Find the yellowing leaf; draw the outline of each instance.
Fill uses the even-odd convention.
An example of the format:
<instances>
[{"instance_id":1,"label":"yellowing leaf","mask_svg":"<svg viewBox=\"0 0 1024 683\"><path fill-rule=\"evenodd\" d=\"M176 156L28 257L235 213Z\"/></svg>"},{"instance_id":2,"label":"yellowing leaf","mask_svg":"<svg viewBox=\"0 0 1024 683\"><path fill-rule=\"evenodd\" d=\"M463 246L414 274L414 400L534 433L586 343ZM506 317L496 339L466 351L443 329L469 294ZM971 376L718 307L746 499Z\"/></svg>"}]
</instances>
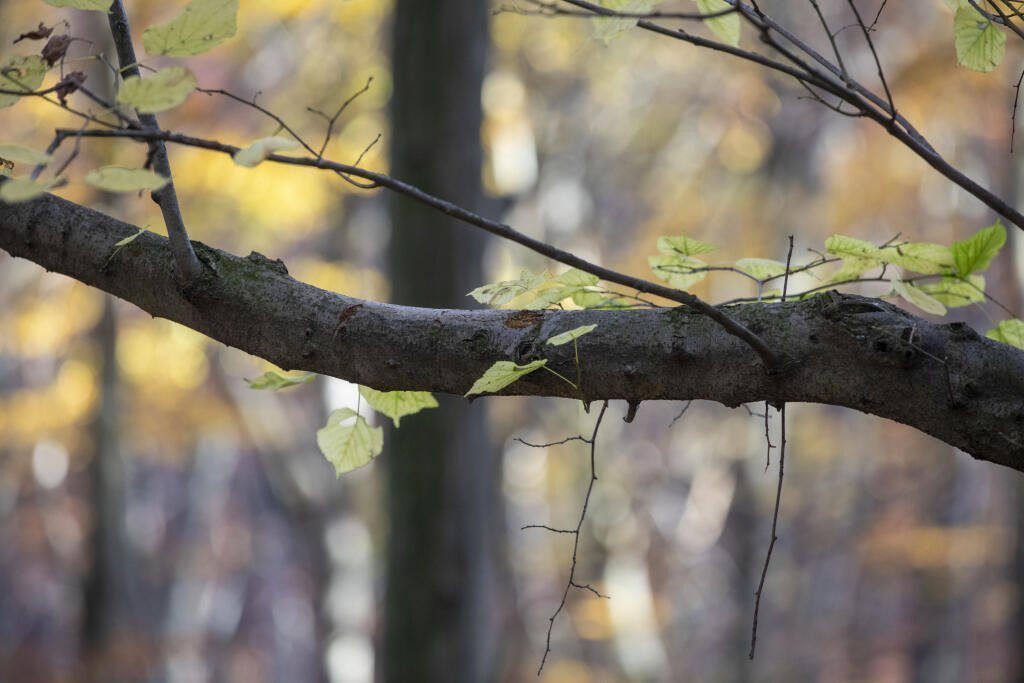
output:
<instances>
[{"instance_id":1,"label":"yellowing leaf","mask_svg":"<svg viewBox=\"0 0 1024 683\"><path fill-rule=\"evenodd\" d=\"M680 235L678 236L662 236L657 239L657 248L661 253L669 255L696 256L700 254L709 253L716 250L716 246Z\"/></svg>"},{"instance_id":2,"label":"yellowing leaf","mask_svg":"<svg viewBox=\"0 0 1024 683\"><path fill-rule=\"evenodd\" d=\"M997 341L1009 344L1020 349L1024 349L1024 321L1015 318L1000 322L997 326L986 333L986 336Z\"/></svg>"},{"instance_id":3,"label":"yellowing leaf","mask_svg":"<svg viewBox=\"0 0 1024 683\"><path fill-rule=\"evenodd\" d=\"M907 243L898 245L892 245L879 249L879 258L883 261L917 273L926 274L938 274L947 273L953 268L953 255L951 249L943 245L928 243Z\"/></svg>"},{"instance_id":4,"label":"yellowing leaf","mask_svg":"<svg viewBox=\"0 0 1024 683\"><path fill-rule=\"evenodd\" d=\"M685 290L704 279L707 275L706 271L693 272L706 266L706 262L696 258L681 256L677 254L659 254L648 257L648 263L655 275L676 289Z\"/></svg>"},{"instance_id":5,"label":"yellowing leaf","mask_svg":"<svg viewBox=\"0 0 1024 683\"><path fill-rule=\"evenodd\" d=\"M877 259L881 258L880 250L877 246L870 242L842 235L831 235L825 242L826 250L831 254L845 258L847 257Z\"/></svg>"},{"instance_id":6,"label":"yellowing leaf","mask_svg":"<svg viewBox=\"0 0 1024 683\"><path fill-rule=\"evenodd\" d=\"M383 430L379 427L371 427L364 418L348 407L332 411L326 425L317 431L317 444L323 454L334 467L338 476L368 464L372 459L382 451L383 443ZM346 423L354 418L353 422Z\"/></svg>"},{"instance_id":7,"label":"yellowing leaf","mask_svg":"<svg viewBox=\"0 0 1024 683\"><path fill-rule=\"evenodd\" d=\"M996 256L1006 241L1006 229L998 219L994 224L979 231L966 240L955 242L952 247L952 253L955 263L957 273L963 276L985 270L989 265L992 258Z\"/></svg>"},{"instance_id":8,"label":"yellowing leaf","mask_svg":"<svg viewBox=\"0 0 1024 683\"><path fill-rule=\"evenodd\" d=\"M744 258L736 261L736 267L748 274L759 280L765 280L784 275L786 271L786 265L781 262L769 259L755 258Z\"/></svg>"},{"instance_id":9,"label":"yellowing leaf","mask_svg":"<svg viewBox=\"0 0 1024 683\"><path fill-rule=\"evenodd\" d=\"M146 169L132 169L114 166L105 166L89 172L85 177L86 182L100 189L112 192L132 192L144 190L155 191L166 185L169 179L153 171Z\"/></svg>"},{"instance_id":10,"label":"yellowing leaf","mask_svg":"<svg viewBox=\"0 0 1024 683\"><path fill-rule=\"evenodd\" d=\"M741 17L736 11L724 15L703 20L705 24L718 39L724 43L737 48L740 41ZM695 0L696 5L701 14L709 14L728 9L733 6L723 0Z\"/></svg>"},{"instance_id":11,"label":"yellowing leaf","mask_svg":"<svg viewBox=\"0 0 1024 683\"><path fill-rule=\"evenodd\" d=\"M48 68L46 61L38 55L12 57L0 66L0 90L32 92L36 90L42 83ZM20 99L19 95L5 94L0 94L0 108L10 106Z\"/></svg>"},{"instance_id":12,"label":"yellowing leaf","mask_svg":"<svg viewBox=\"0 0 1024 683\"><path fill-rule=\"evenodd\" d=\"M621 33L637 24L637 18L624 18L602 17L598 16L591 20L594 26L594 36L607 44ZM650 12L663 0L601 0L600 5L610 10L630 14L641 14Z\"/></svg>"},{"instance_id":13,"label":"yellowing leaf","mask_svg":"<svg viewBox=\"0 0 1024 683\"><path fill-rule=\"evenodd\" d=\"M842 266L829 278L829 282L840 283L855 280L865 273L865 272L881 265L881 261L873 259L869 259L854 257L844 257L842 260Z\"/></svg>"},{"instance_id":14,"label":"yellowing leaf","mask_svg":"<svg viewBox=\"0 0 1024 683\"><path fill-rule=\"evenodd\" d=\"M542 285L547 279L547 274L535 274L522 270L518 279L498 282L484 285L473 290L467 294L483 305L499 306L507 303L517 297Z\"/></svg>"},{"instance_id":15,"label":"yellowing leaf","mask_svg":"<svg viewBox=\"0 0 1024 683\"><path fill-rule=\"evenodd\" d=\"M54 7L61 8L69 7L77 9L108 12L112 4L112 0L45 0L46 3Z\"/></svg>"},{"instance_id":16,"label":"yellowing leaf","mask_svg":"<svg viewBox=\"0 0 1024 683\"><path fill-rule=\"evenodd\" d=\"M965 306L974 303L979 303L984 301L985 280L983 276L977 275L970 275L965 281L956 277L943 277L940 282L923 284L919 288L941 303L950 308Z\"/></svg>"},{"instance_id":17,"label":"yellowing leaf","mask_svg":"<svg viewBox=\"0 0 1024 683\"><path fill-rule=\"evenodd\" d=\"M497 392L524 376L547 364L547 359L542 359L520 366L510 361L499 361L493 364L473 385L465 395L467 397L476 394Z\"/></svg>"},{"instance_id":18,"label":"yellowing leaf","mask_svg":"<svg viewBox=\"0 0 1024 683\"><path fill-rule=\"evenodd\" d=\"M924 311L936 315L944 315L946 312L946 307L940 302L911 283L905 282L894 278L891 283L895 292L903 299Z\"/></svg>"},{"instance_id":19,"label":"yellowing leaf","mask_svg":"<svg viewBox=\"0 0 1024 683\"><path fill-rule=\"evenodd\" d=\"M34 165L46 165L53 157L49 154L15 144L0 144L0 158L6 159L15 162Z\"/></svg>"},{"instance_id":20,"label":"yellowing leaf","mask_svg":"<svg viewBox=\"0 0 1024 683\"><path fill-rule=\"evenodd\" d=\"M238 0L192 0L182 13L168 23L146 29L142 37L146 52L151 55L189 56L201 53L213 48L236 33L236 16L238 8Z\"/></svg>"},{"instance_id":21,"label":"yellowing leaf","mask_svg":"<svg viewBox=\"0 0 1024 683\"><path fill-rule=\"evenodd\" d=\"M290 150L299 147L299 143L291 139L279 137L266 137L255 141L248 146L233 155L233 160L237 165L245 167L255 167L270 155L278 151Z\"/></svg>"},{"instance_id":22,"label":"yellowing leaf","mask_svg":"<svg viewBox=\"0 0 1024 683\"><path fill-rule=\"evenodd\" d=\"M577 327L549 338L546 342L547 345L557 346L565 344L593 331L597 327L596 323Z\"/></svg>"},{"instance_id":23,"label":"yellowing leaf","mask_svg":"<svg viewBox=\"0 0 1024 683\"><path fill-rule=\"evenodd\" d=\"M59 183L61 179L54 179L47 181L35 181L28 178L11 178L0 184L0 200L13 204L30 200L40 196Z\"/></svg>"},{"instance_id":24,"label":"yellowing leaf","mask_svg":"<svg viewBox=\"0 0 1024 683\"><path fill-rule=\"evenodd\" d=\"M399 427L400 419L405 416L417 413L424 409L435 408L439 405L431 392L417 391L400 391L382 392L360 385L359 392L374 410L392 419L395 427Z\"/></svg>"},{"instance_id":25,"label":"yellowing leaf","mask_svg":"<svg viewBox=\"0 0 1024 683\"><path fill-rule=\"evenodd\" d=\"M957 9L954 18L954 36L958 65L980 72L988 72L994 70L1003 60L1005 49L1006 36L1003 31L972 7L968 6Z\"/></svg>"},{"instance_id":26,"label":"yellowing leaf","mask_svg":"<svg viewBox=\"0 0 1024 683\"><path fill-rule=\"evenodd\" d=\"M141 113L155 113L167 110L182 104L197 87L197 82L193 74L187 68L174 66L162 69L145 79L135 76L125 79L117 94L117 102L131 106Z\"/></svg>"},{"instance_id":27,"label":"yellowing leaf","mask_svg":"<svg viewBox=\"0 0 1024 683\"><path fill-rule=\"evenodd\" d=\"M255 390L277 390L310 383L316 378L316 373L305 373L294 376L283 376L273 371L269 371L252 380L248 380L248 387ZM135 239L141 232L126 239L129 240Z\"/></svg>"},{"instance_id":28,"label":"yellowing leaf","mask_svg":"<svg viewBox=\"0 0 1024 683\"><path fill-rule=\"evenodd\" d=\"M598 276L573 268L560 274L554 278L554 281L569 286L583 287L596 285L599 281Z\"/></svg>"}]
</instances>

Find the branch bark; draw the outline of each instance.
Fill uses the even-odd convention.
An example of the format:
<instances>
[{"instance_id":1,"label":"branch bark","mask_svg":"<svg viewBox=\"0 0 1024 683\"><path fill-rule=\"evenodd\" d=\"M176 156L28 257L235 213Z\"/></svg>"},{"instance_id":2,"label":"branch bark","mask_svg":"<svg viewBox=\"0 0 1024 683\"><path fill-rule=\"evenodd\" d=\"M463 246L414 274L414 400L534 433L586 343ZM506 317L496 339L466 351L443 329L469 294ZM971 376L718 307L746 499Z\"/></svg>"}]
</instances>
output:
<instances>
[{"instance_id":1,"label":"branch bark","mask_svg":"<svg viewBox=\"0 0 1024 683\"><path fill-rule=\"evenodd\" d=\"M707 317L688 308L624 311L478 311L414 308L366 301L318 289L290 278L282 264L255 253L243 258L193 242L204 268L200 278L189 288L177 288L167 239L148 232L113 255L115 242L138 231L136 227L49 194L32 202L0 205L0 249L118 296L154 315L175 321L287 369L296 368L338 377L383 390L414 389L461 394L495 361L549 358L549 367L567 376L576 374L572 348L545 346L546 338L580 325L597 323L597 331L578 340L582 379L580 392L548 372L534 372L508 387L503 394L559 396L592 400L708 399L732 406L755 401L813 402L853 408L910 425L976 457L1024 471L1024 352L982 337L961 323L936 325L879 300L827 293L806 301L729 307L730 314L775 347L797 360L791 371L779 376L767 375L750 347Z\"/></svg>"}]
</instances>

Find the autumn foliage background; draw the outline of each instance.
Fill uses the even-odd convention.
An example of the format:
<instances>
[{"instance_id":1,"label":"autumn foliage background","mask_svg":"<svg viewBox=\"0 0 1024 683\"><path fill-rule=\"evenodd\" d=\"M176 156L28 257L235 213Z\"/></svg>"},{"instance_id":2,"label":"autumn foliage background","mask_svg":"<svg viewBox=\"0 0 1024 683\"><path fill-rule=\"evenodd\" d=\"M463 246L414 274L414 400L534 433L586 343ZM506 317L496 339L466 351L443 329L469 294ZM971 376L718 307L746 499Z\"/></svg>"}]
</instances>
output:
<instances>
[{"instance_id":1,"label":"autumn foliage background","mask_svg":"<svg viewBox=\"0 0 1024 683\"><path fill-rule=\"evenodd\" d=\"M250 391L244 380L269 369L266 364L123 304L110 304L96 291L3 254L0 258L0 680L76 681L92 666L120 673L105 680L307 680L323 654L333 681L371 681L381 596L382 534L387 516L376 463L336 481L313 436L331 409L356 403L354 386L329 378L278 394ZM791 405L787 469L779 536L762 609L757 659L746 660L754 590L768 539L776 474L765 469L764 405L732 410L713 404L674 405L646 403L633 424L621 423L624 406L613 405L598 452L599 481L585 528L579 572L612 599L576 592L556 629L543 681L634 680L1010 681L1023 679L1024 485L1019 474L971 458L910 429L848 410ZM594 39L592 23L501 13L492 17L493 45L484 92L487 188L510 201L504 219L520 230L617 269L644 275L658 235L679 233L717 244L722 263L750 255L784 260L790 234L802 260L835 232L883 242L894 235L949 244L992 222L989 212L892 141L881 128L836 114L805 98L802 89L745 63L629 30L608 44ZM187 63L203 86L252 97L316 141L324 121L306 108L329 112L372 77L371 87L346 112L325 156L351 162L381 132L363 165L386 171L390 82L386 40L390 2L250 1L243 3L236 39ZM389 275L382 270L389 231L382 193L355 191L329 174L270 165L239 169L227 157L172 147L171 162L192 238L240 254L254 250L285 261L293 277L327 289L380 301L389 297ZM509 569L515 608L509 681L532 675L570 562L567 539L520 526L574 522L590 467L580 445L531 449L513 438L549 443L588 429L593 420L573 400L489 399L495 432L502 438ZM1023 51L1011 42L1006 65L988 76L956 68L948 8L937 1L888 4L876 36L898 104L955 164L1019 204L1020 156L1009 152L1011 98ZM89 657L83 584L91 558L89 465L103 421L113 419L124 465L125 539L115 641ZM267 118L222 97L193 94L185 105L160 117L163 127L239 144L276 132ZM78 42L71 56L103 50L103 18L26 1L0 4L0 50L6 55L20 32L67 19ZM0 139L44 148L54 127L70 125L66 113L37 99L0 111ZM58 194L159 232L160 212L147 198L105 196L74 180ZM989 272L989 291L1020 317L1019 236ZM108 163L140 165L146 152L138 145L86 140L71 175ZM552 266L532 254L493 240L486 255L490 281ZM721 273L695 291L713 302L753 293L745 280ZM775 16L804 35L819 36L815 17L800 3L779 3ZM167 3L135 2L128 7L137 30L168 18L177 10ZM871 83L874 63L850 36L850 66ZM984 331L994 324L980 308L951 313ZM101 375L98 361L113 347L116 371ZM309 514L326 518L322 537L309 533ZM116 340L102 331L104 315L116 320ZM111 394L120 397L114 415L103 413Z\"/></svg>"}]
</instances>

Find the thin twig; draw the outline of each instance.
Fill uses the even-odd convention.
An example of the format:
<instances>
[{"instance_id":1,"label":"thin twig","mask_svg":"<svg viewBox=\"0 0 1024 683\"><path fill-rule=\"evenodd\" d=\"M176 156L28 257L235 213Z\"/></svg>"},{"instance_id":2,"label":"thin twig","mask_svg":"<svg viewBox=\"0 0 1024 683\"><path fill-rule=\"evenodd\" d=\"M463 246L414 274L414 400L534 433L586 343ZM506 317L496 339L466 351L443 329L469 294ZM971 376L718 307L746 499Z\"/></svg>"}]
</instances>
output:
<instances>
[{"instance_id":1,"label":"thin twig","mask_svg":"<svg viewBox=\"0 0 1024 683\"><path fill-rule=\"evenodd\" d=\"M592 434L589 440L590 448L590 478L583 502L579 519L574 531L570 532L574 537L572 556L569 574L559 605L549 620L547 632L545 650L537 672L538 677L542 672L548 655L551 651L551 640L552 632L556 619L565 607L569 591L574 587L588 590L599 597L606 597L588 584L580 584L575 581L575 576L580 538L582 526L585 519L594 484L597 480L596 467L596 438L604 415L610 402L605 400L595 422Z\"/></svg>"},{"instance_id":2,"label":"thin twig","mask_svg":"<svg viewBox=\"0 0 1024 683\"><path fill-rule=\"evenodd\" d=\"M771 540L767 551L758 586L755 595L755 603L752 624L751 645L748 657L752 660L755 654L760 603L772 554L775 544L778 539L777 532L777 527L784 476L784 467L786 448L786 406L784 402L779 409L780 417L780 445L778 481L771 528Z\"/></svg>"}]
</instances>

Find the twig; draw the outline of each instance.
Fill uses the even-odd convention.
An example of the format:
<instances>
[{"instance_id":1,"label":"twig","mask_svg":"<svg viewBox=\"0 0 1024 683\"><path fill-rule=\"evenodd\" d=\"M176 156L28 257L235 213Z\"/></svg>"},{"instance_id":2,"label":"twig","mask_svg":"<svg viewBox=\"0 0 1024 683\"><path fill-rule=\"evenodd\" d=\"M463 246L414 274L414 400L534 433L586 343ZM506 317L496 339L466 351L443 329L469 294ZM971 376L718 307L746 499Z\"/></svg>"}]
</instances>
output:
<instances>
[{"instance_id":1,"label":"twig","mask_svg":"<svg viewBox=\"0 0 1024 683\"><path fill-rule=\"evenodd\" d=\"M752 660L755 654L760 603L773 550L777 539L777 527L784 475L784 467L786 448L786 404L783 403L779 410L781 421L780 430L781 435L780 442L779 469L777 488L771 528L771 540L767 551L758 586L755 595L755 603L752 624L751 645L748 657Z\"/></svg>"},{"instance_id":2,"label":"twig","mask_svg":"<svg viewBox=\"0 0 1024 683\"><path fill-rule=\"evenodd\" d=\"M595 422L592 434L589 440L590 450L590 478L583 502L579 520L574 530L569 531L550 529L559 533L571 533L574 537L572 556L569 575L558 607L549 619L549 625L547 630L545 650L537 672L538 677L542 672L548 655L551 651L551 636L556 619L565 607L569 591L573 587L587 590L600 597L606 597L588 584L580 584L575 581L575 576L581 529L585 519L594 484L597 480L595 458L596 460L596 438L604 415L608 407L609 402L605 400Z\"/></svg>"},{"instance_id":3,"label":"twig","mask_svg":"<svg viewBox=\"0 0 1024 683\"><path fill-rule=\"evenodd\" d=\"M202 267L192 247L179 206L165 144L156 137L149 141L153 170L167 178L169 182L151 195L160 208L168 235L171 250L177 269L177 276L182 284L193 281L201 275ZM141 76L131 37L127 16L122 0L113 0L108 16L109 25L118 56L120 70L126 77ZM159 125L155 114L138 113L142 126L151 131L159 131Z\"/></svg>"}]
</instances>

